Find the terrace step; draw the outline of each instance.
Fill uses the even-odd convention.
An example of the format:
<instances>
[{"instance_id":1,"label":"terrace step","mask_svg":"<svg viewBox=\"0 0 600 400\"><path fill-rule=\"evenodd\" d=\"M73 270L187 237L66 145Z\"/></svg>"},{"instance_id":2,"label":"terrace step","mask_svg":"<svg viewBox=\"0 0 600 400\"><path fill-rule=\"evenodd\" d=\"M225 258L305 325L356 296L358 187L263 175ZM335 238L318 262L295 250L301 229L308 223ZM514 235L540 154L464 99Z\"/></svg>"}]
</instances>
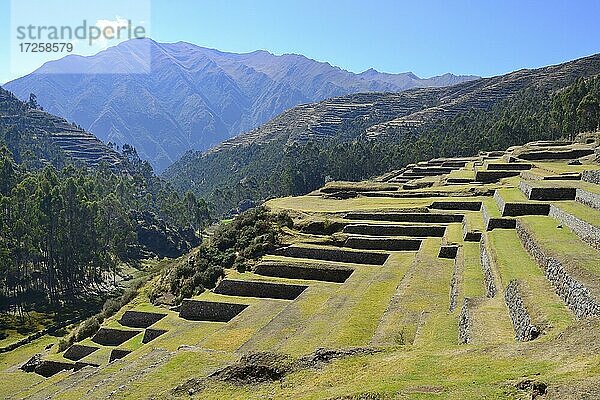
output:
<instances>
[{"instance_id":1,"label":"terrace step","mask_svg":"<svg viewBox=\"0 0 600 400\"><path fill-rule=\"evenodd\" d=\"M495 170L491 171L485 170L477 170L475 176L475 181L480 182L484 182L488 183L491 182L495 182L501 179L520 175L520 171L502 170Z\"/></svg>"},{"instance_id":2,"label":"terrace step","mask_svg":"<svg viewBox=\"0 0 600 400\"><path fill-rule=\"evenodd\" d=\"M118 346L142 332L143 331L137 330L125 330L103 327L101 327L95 335L90 339L95 343L107 346Z\"/></svg>"},{"instance_id":3,"label":"terrace step","mask_svg":"<svg viewBox=\"0 0 600 400\"><path fill-rule=\"evenodd\" d=\"M48 378L62 371L67 370L73 370L75 363L64 362L49 360L44 360L35 368L34 372L39 375L44 376L42 377Z\"/></svg>"},{"instance_id":4,"label":"terrace step","mask_svg":"<svg viewBox=\"0 0 600 400\"><path fill-rule=\"evenodd\" d=\"M418 251L421 245L421 240L415 239L392 238L388 237L369 237L351 236L346 239L344 246L355 249L378 250L401 251Z\"/></svg>"},{"instance_id":5,"label":"terrace step","mask_svg":"<svg viewBox=\"0 0 600 400\"><path fill-rule=\"evenodd\" d=\"M151 341L168 332L168 330L162 329L146 328L148 329L145 329L144 335L142 339L142 344L146 344Z\"/></svg>"},{"instance_id":6,"label":"terrace step","mask_svg":"<svg viewBox=\"0 0 600 400\"><path fill-rule=\"evenodd\" d=\"M252 297L278 299L294 300L309 286L278 283L225 279L212 291L219 294L244 297Z\"/></svg>"},{"instance_id":7,"label":"terrace step","mask_svg":"<svg viewBox=\"0 0 600 400\"><path fill-rule=\"evenodd\" d=\"M373 220L380 221L403 222L428 223L443 223L462 222L464 215L462 214L425 213L418 213L386 212L379 213L367 212L353 212L345 214L344 218L355 220Z\"/></svg>"},{"instance_id":8,"label":"terrace step","mask_svg":"<svg viewBox=\"0 0 600 400\"><path fill-rule=\"evenodd\" d=\"M275 254L288 257L299 258L305 258L321 260L361 264L379 265L383 265L388 258L388 254L368 251L359 251L328 248L290 246L289 247L281 248L275 251Z\"/></svg>"},{"instance_id":9,"label":"terrace step","mask_svg":"<svg viewBox=\"0 0 600 400\"><path fill-rule=\"evenodd\" d=\"M429 208L445 210L455 210L476 211L480 211L482 202L480 201L434 201L429 207Z\"/></svg>"},{"instance_id":10,"label":"terrace step","mask_svg":"<svg viewBox=\"0 0 600 400\"><path fill-rule=\"evenodd\" d=\"M487 166L487 170L505 170L503 171L510 170L519 170L517 171L527 170L531 169L534 165L530 163L518 163L514 162L516 163L487 163L486 168Z\"/></svg>"},{"instance_id":11,"label":"terrace step","mask_svg":"<svg viewBox=\"0 0 600 400\"><path fill-rule=\"evenodd\" d=\"M521 181L518 187L525 195L530 200L574 200L576 197L576 188L572 187L537 187L533 184L525 181Z\"/></svg>"},{"instance_id":12,"label":"terrace step","mask_svg":"<svg viewBox=\"0 0 600 400\"><path fill-rule=\"evenodd\" d=\"M254 272L260 275L292 279L313 280L342 283L355 271L353 269L326 265L321 263L317 264L313 264L297 262L271 261L264 261L255 266Z\"/></svg>"},{"instance_id":13,"label":"terrace step","mask_svg":"<svg viewBox=\"0 0 600 400\"><path fill-rule=\"evenodd\" d=\"M110 363L116 360L124 358L126 356L132 352L133 351L122 349L112 349L111 354L110 352L109 363Z\"/></svg>"},{"instance_id":14,"label":"terrace step","mask_svg":"<svg viewBox=\"0 0 600 400\"><path fill-rule=\"evenodd\" d=\"M147 312L128 310L123 315L119 321L120 324L124 326L136 328L147 328L160 320L166 316L167 314Z\"/></svg>"},{"instance_id":15,"label":"terrace step","mask_svg":"<svg viewBox=\"0 0 600 400\"><path fill-rule=\"evenodd\" d=\"M73 344L64 352L63 357L70 360L74 361L78 361L83 358L91 354L99 349L98 347L88 346L83 345L79 344Z\"/></svg>"},{"instance_id":16,"label":"terrace step","mask_svg":"<svg viewBox=\"0 0 600 400\"><path fill-rule=\"evenodd\" d=\"M484 222L485 230L490 231L494 229L514 229L516 225L516 220L513 218L494 217L490 216L490 213L485 205L482 205L482 213Z\"/></svg>"},{"instance_id":17,"label":"terrace step","mask_svg":"<svg viewBox=\"0 0 600 400\"><path fill-rule=\"evenodd\" d=\"M398 236L421 237L443 237L446 230L446 226L403 225L370 224L369 224L349 224L343 229L343 233L378 236Z\"/></svg>"},{"instance_id":18,"label":"terrace step","mask_svg":"<svg viewBox=\"0 0 600 400\"><path fill-rule=\"evenodd\" d=\"M183 299L178 317L185 319L195 321L229 322L229 321L249 306L245 304L228 303L188 299Z\"/></svg>"},{"instance_id":19,"label":"terrace step","mask_svg":"<svg viewBox=\"0 0 600 400\"><path fill-rule=\"evenodd\" d=\"M580 218L556 206L551 205L549 215L559 221L564 225L565 225L583 241L598 250L600 250L600 226L595 226ZM593 210L589 210L590 214L594 212Z\"/></svg>"},{"instance_id":20,"label":"terrace step","mask_svg":"<svg viewBox=\"0 0 600 400\"><path fill-rule=\"evenodd\" d=\"M438 258L440 258L455 259L457 255L458 249L458 245L442 245L440 248L438 255Z\"/></svg>"},{"instance_id":21,"label":"terrace step","mask_svg":"<svg viewBox=\"0 0 600 400\"><path fill-rule=\"evenodd\" d=\"M548 215L550 209L550 205L546 203L539 203L523 201L524 202L509 202L505 201L501 191L497 190L493 196L496 201L503 217L508 216L540 215Z\"/></svg>"}]
</instances>

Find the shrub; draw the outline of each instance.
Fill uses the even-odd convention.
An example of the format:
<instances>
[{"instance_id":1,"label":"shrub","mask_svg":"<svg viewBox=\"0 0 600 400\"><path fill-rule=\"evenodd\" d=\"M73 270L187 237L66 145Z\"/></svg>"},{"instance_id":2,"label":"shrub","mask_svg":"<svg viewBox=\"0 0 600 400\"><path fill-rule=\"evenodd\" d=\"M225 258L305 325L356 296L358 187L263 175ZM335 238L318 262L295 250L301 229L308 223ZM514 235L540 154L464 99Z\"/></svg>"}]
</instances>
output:
<instances>
[{"instance_id":1,"label":"shrub","mask_svg":"<svg viewBox=\"0 0 600 400\"><path fill-rule=\"evenodd\" d=\"M284 227L293 227L293 222L290 216L285 212L274 213L262 206L247 211L239 215L230 223L223 223L218 226L210 240L206 241L189 256L184 260L180 260L164 271L158 283L150 293L151 302L155 302L165 294L170 293L174 296L178 303L184 298L200 293L207 288L213 288L220 277L224 275L223 268L234 268L241 272L251 269L255 261L267 252L280 246Z\"/></svg>"}]
</instances>

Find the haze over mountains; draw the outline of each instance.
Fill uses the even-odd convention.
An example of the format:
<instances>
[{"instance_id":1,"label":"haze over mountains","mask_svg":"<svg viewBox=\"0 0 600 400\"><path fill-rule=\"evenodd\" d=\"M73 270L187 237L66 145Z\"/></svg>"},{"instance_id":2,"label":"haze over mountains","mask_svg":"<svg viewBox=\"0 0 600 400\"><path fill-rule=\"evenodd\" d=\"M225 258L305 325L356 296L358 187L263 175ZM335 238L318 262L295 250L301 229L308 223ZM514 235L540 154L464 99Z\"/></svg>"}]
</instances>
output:
<instances>
[{"instance_id":1,"label":"haze over mountains","mask_svg":"<svg viewBox=\"0 0 600 400\"><path fill-rule=\"evenodd\" d=\"M501 148L535 139L552 139L574 129L563 122L577 114L574 110L582 109L577 102L554 109L550 100L568 87L600 74L600 53L557 65L534 69L524 69L503 75L471 81L444 88L422 88L396 93L365 93L353 94L297 106L284 112L257 128L228 140L206 152L188 152L162 174L178 191L192 190L199 196L232 209L248 200L259 201L274 195L302 194L320 187L328 180L360 180L426 158L474 154L483 149ZM567 117L556 120L563 112Z\"/></svg>"},{"instance_id":2,"label":"haze over mountains","mask_svg":"<svg viewBox=\"0 0 600 400\"><path fill-rule=\"evenodd\" d=\"M183 42L163 44L146 39L125 42L90 57L71 55L44 65L29 75L7 83L4 87L25 100L33 91L45 110L75 122L104 141L135 146L142 158L149 160L157 171L162 171L174 162L187 150L205 150L240 133L253 129L284 111L297 105L360 92L398 92L417 87L442 87L476 79L478 77L447 74L423 80L411 73L387 74L371 69L357 75L323 62L292 54L277 56L265 51L240 54L222 52ZM151 74L94 74L107 65L118 65L123 69L134 67L131 54L139 52L141 46L149 46L152 64ZM67 74L75 66L85 73Z\"/></svg>"}]
</instances>

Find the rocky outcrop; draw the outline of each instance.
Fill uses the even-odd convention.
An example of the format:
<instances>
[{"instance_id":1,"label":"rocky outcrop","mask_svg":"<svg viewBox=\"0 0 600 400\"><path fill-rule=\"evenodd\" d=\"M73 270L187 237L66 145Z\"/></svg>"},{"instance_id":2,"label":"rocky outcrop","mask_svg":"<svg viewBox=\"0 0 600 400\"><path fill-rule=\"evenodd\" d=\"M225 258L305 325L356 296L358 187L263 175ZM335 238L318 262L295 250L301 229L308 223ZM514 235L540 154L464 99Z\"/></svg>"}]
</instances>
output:
<instances>
[{"instance_id":1,"label":"rocky outcrop","mask_svg":"<svg viewBox=\"0 0 600 400\"><path fill-rule=\"evenodd\" d=\"M561 261L549 254L536 243L534 237L528 230L524 222L518 221L516 229L518 236L526 250L535 260L544 272L557 294L578 318L582 318L600 315L600 303L583 283L577 280L565 267Z\"/></svg>"},{"instance_id":2,"label":"rocky outcrop","mask_svg":"<svg viewBox=\"0 0 600 400\"><path fill-rule=\"evenodd\" d=\"M536 338L541 334L541 329L532 323L532 318L525 304L521 290L521 283L517 280L511 280L504 291L504 298L509 311L515 333L515 338L520 341L528 341Z\"/></svg>"}]
</instances>

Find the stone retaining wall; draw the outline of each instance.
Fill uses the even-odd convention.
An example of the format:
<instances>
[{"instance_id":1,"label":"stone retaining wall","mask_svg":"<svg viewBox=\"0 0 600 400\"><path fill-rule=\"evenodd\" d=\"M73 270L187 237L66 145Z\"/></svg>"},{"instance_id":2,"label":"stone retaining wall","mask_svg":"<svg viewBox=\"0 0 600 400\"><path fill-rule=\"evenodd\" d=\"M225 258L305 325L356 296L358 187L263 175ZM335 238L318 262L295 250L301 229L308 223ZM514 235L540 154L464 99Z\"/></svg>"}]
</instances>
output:
<instances>
[{"instance_id":1,"label":"stone retaining wall","mask_svg":"<svg viewBox=\"0 0 600 400\"><path fill-rule=\"evenodd\" d=\"M584 318L590 316L600 316L600 303L584 285L569 274L561 262L557 259L545 253L543 249L538 245L533 236L522 222L518 220L516 229L519 239L527 251L535 260L542 269L558 295L578 318Z\"/></svg>"},{"instance_id":2,"label":"stone retaining wall","mask_svg":"<svg viewBox=\"0 0 600 400\"><path fill-rule=\"evenodd\" d=\"M600 170L587 170L582 172L581 177L582 180L588 182L600 185Z\"/></svg>"},{"instance_id":3,"label":"stone retaining wall","mask_svg":"<svg viewBox=\"0 0 600 400\"><path fill-rule=\"evenodd\" d=\"M520 154L519 157L524 160L542 160L565 159L574 159L586 156L594 153L594 150L590 149L570 149L572 150L560 151L543 150L537 151L531 151L524 153Z\"/></svg>"},{"instance_id":4,"label":"stone retaining wall","mask_svg":"<svg viewBox=\"0 0 600 400\"><path fill-rule=\"evenodd\" d=\"M494 182L499 180L503 178L509 177L518 176L520 172L518 171L508 171L498 170L490 171L484 170L480 170L476 172L475 181L480 182Z\"/></svg>"},{"instance_id":5,"label":"stone retaining wall","mask_svg":"<svg viewBox=\"0 0 600 400\"><path fill-rule=\"evenodd\" d=\"M387 259L389 255L385 253L380 253L364 251L354 251L338 249L304 247L290 246L289 247L281 248L276 250L275 254L289 257L315 259L329 261L352 263L375 265L383 265Z\"/></svg>"},{"instance_id":6,"label":"stone retaining wall","mask_svg":"<svg viewBox=\"0 0 600 400\"><path fill-rule=\"evenodd\" d=\"M528 341L536 338L541 334L541 329L532 323L532 319L527 309L521 292L520 283L518 280L511 280L507 286L504 293L504 298L507 305L515 333L515 338L520 341Z\"/></svg>"},{"instance_id":7,"label":"stone retaining wall","mask_svg":"<svg viewBox=\"0 0 600 400\"><path fill-rule=\"evenodd\" d=\"M426 237L444 237L446 226L430 226L408 225L386 225L364 224L352 224L345 227L343 231L344 233L379 236L403 236Z\"/></svg>"},{"instance_id":8,"label":"stone retaining wall","mask_svg":"<svg viewBox=\"0 0 600 400\"><path fill-rule=\"evenodd\" d=\"M266 282L223 279L213 291L215 293L234 296L266 298L291 300L295 299L309 286Z\"/></svg>"},{"instance_id":9,"label":"stone retaining wall","mask_svg":"<svg viewBox=\"0 0 600 400\"><path fill-rule=\"evenodd\" d=\"M254 270L255 273L260 275L284 278L295 279L316 280L321 281L341 283L345 282L348 277L352 274L353 269L347 268L333 268L320 265L310 266L309 264L297 263L270 262L266 261L257 265Z\"/></svg>"},{"instance_id":10,"label":"stone retaining wall","mask_svg":"<svg viewBox=\"0 0 600 400\"><path fill-rule=\"evenodd\" d=\"M113 349L110 354L109 360L109 364L110 363L116 360L121 359L131 353L131 351L130 350L118 349Z\"/></svg>"},{"instance_id":11,"label":"stone retaining wall","mask_svg":"<svg viewBox=\"0 0 600 400\"><path fill-rule=\"evenodd\" d=\"M402 251L415 251L419 250L422 241L418 239L406 239L388 238L366 237L350 237L344 242L344 247L354 248L354 249L377 250Z\"/></svg>"},{"instance_id":12,"label":"stone retaining wall","mask_svg":"<svg viewBox=\"0 0 600 400\"><path fill-rule=\"evenodd\" d=\"M130 327L139 328L146 328L157 322L166 316L167 314L147 312L128 310L123 315L119 321L121 325Z\"/></svg>"},{"instance_id":13,"label":"stone retaining wall","mask_svg":"<svg viewBox=\"0 0 600 400\"><path fill-rule=\"evenodd\" d=\"M440 258L455 259L457 254L458 249L458 245L442 245L440 248L438 255L438 258Z\"/></svg>"},{"instance_id":14,"label":"stone retaining wall","mask_svg":"<svg viewBox=\"0 0 600 400\"><path fill-rule=\"evenodd\" d=\"M459 316L458 329L459 343L464 344L469 344L472 340L472 320L470 308L471 299L465 297Z\"/></svg>"},{"instance_id":15,"label":"stone retaining wall","mask_svg":"<svg viewBox=\"0 0 600 400\"><path fill-rule=\"evenodd\" d=\"M576 195L575 200L583 204L598 210L600 210L600 195L581 189L576 189Z\"/></svg>"},{"instance_id":16,"label":"stone retaining wall","mask_svg":"<svg viewBox=\"0 0 600 400\"><path fill-rule=\"evenodd\" d=\"M516 220L511 218L491 218L488 213L487 209L484 204L482 207L482 214L486 231L490 231L494 229L514 229L515 227Z\"/></svg>"},{"instance_id":17,"label":"stone retaining wall","mask_svg":"<svg viewBox=\"0 0 600 400\"><path fill-rule=\"evenodd\" d=\"M315 234L326 235L330 235L337 232L341 231L349 222L327 221L311 221L307 223L295 227L302 232Z\"/></svg>"},{"instance_id":18,"label":"stone retaining wall","mask_svg":"<svg viewBox=\"0 0 600 400\"><path fill-rule=\"evenodd\" d=\"M527 198L531 200L574 200L576 196L576 189L568 187L536 187L523 181L521 181L518 186L520 190L524 193Z\"/></svg>"},{"instance_id":19,"label":"stone retaining wall","mask_svg":"<svg viewBox=\"0 0 600 400\"><path fill-rule=\"evenodd\" d=\"M502 214L504 216L514 216L537 215L548 215L550 210L550 204L528 203L505 203Z\"/></svg>"},{"instance_id":20,"label":"stone retaining wall","mask_svg":"<svg viewBox=\"0 0 600 400\"><path fill-rule=\"evenodd\" d=\"M138 330L124 330L102 327L101 327L96 334L92 337L92 341L99 344L107 346L117 346L123 343L132 338L142 332Z\"/></svg>"},{"instance_id":21,"label":"stone retaining wall","mask_svg":"<svg viewBox=\"0 0 600 400\"><path fill-rule=\"evenodd\" d=\"M459 292L460 278L463 268L464 258L460 248L457 255L454 259L453 270L450 286L450 292L449 311L452 312L456 309L458 296Z\"/></svg>"},{"instance_id":22,"label":"stone retaining wall","mask_svg":"<svg viewBox=\"0 0 600 400\"><path fill-rule=\"evenodd\" d=\"M91 354L100 348L96 347L77 344L73 344L64 352L63 357L73 361L77 361Z\"/></svg>"},{"instance_id":23,"label":"stone retaining wall","mask_svg":"<svg viewBox=\"0 0 600 400\"><path fill-rule=\"evenodd\" d=\"M528 170L532 168L534 164L528 163L488 163L487 165L487 169L490 170L506 170L517 171Z\"/></svg>"},{"instance_id":24,"label":"stone retaining wall","mask_svg":"<svg viewBox=\"0 0 600 400\"><path fill-rule=\"evenodd\" d=\"M582 240L598 250L600 250L600 227L596 227L583 220L580 219L572 215L553 205L551 205L549 215L568 227L572 231Z\"/></svg>"},{"instance_id":25,"label":"stone retaining wall","mask_svg":"<svg viewBox=\"0 0 600 400\"><path fill-rule=\"evenodd\" d=\"M74 363L63 362L48 360L43 360L34 370L35 373L44 377L48 378L64 370L70 370L74 368Z\"/></svg>"},{"instance_id":26,"label":"stone retaining wall","mask_svg":"<svg viewBox=\"0 0 600 400\"><path fill-rule=\"evenodd\" d=\"M181 305L179 316L184 319L198 321L227 322L244 310L248 305L242 304L205 301L200 300L184 299Z\"/></svg>"},{"instance_id":27,"label":"stone retaining wall","mask_svg":"<svg viewBox=\"0 0 600 400\"><path fill-rule=\"evenodd\" d=\"M460 214L425 213L412 213L390 212L375 213L363 212L353 212L345 215L344 218L358 220L375 220L380 221L403 222L426 223L443 223L462 222L464 215Z\"/></svg>"},{"instance_id":28,"label":"stone retaining wall","mask_svg":"<svg viewBox=\"0 0 600 400\"><path fill-rule=\"evenodd\" d=\"M493 272L492 267L492 262L489 254L488 253L486 241L483 237L480 243L480 260L483 272L484 277L484 281L486 289L486 296L490 298L495 297L497 291Z\"/></svg>"},{"instance_id":29,"label":"stone retaining wall","mask_svg":"<svg viewBox=\"0 0 600 400\"><path fill-rule=\"evenodd\" d=\"M147 328L144 333L144 335L141 342L145 344L153 340L169 331L163 329Z\"/></svg>"},{"instance_id":30,"label":"stone retaining wall","mask_svg":"<svg viewBox=\"0 0 600 400\"><path fill-rule=\"evenodd\" d=\"M73 371L78 371L86 367L92 367L96 368L99 367L99 364L76 361L73 368Z\"/></svg>"},{"instance_id":31,"label":"stone retaining wall","mask_svg":"<svg viewBox=\"0 0 600 400\"><path fill-rule=\"evenodd\" d=\"M459 210L476 211L480 211L482 202L480 201L435 201L428 207L433 209L450 210Z\"/></svg>"}]
</instances>

